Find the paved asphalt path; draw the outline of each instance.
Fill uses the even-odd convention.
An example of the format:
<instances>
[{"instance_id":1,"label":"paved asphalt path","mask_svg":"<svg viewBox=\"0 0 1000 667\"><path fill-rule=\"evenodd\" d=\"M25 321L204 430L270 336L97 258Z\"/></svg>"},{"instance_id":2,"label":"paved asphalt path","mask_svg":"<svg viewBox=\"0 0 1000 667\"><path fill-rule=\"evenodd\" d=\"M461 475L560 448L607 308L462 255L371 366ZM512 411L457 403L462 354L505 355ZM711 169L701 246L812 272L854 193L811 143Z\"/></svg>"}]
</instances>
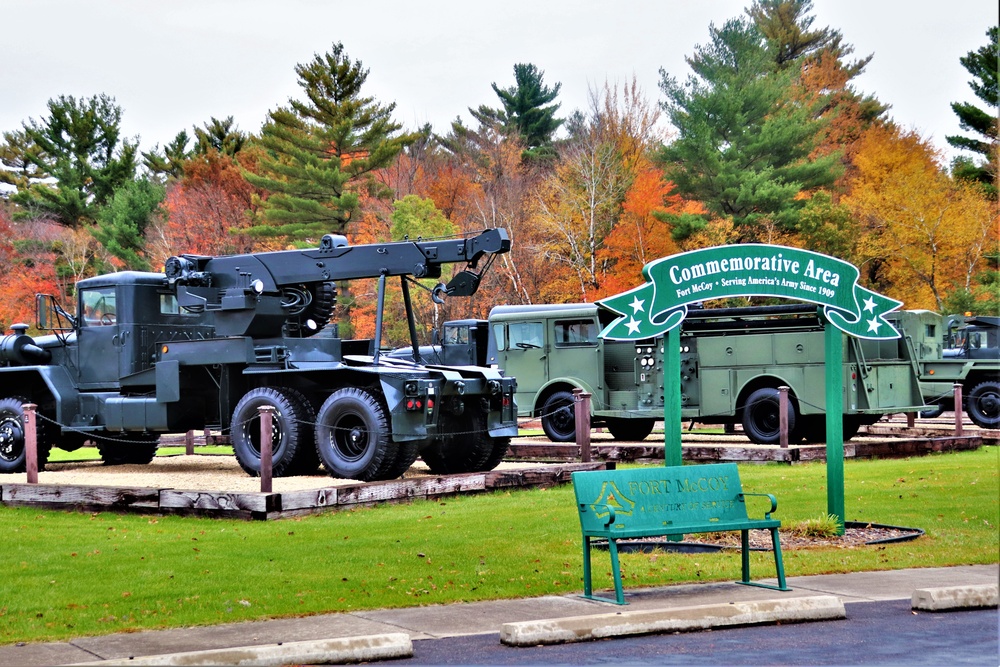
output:
<instances>
[{"instance_id":1,"label":"paved asphalt path","mask_svg":"<svg viewBox=\"0 0 1000 667\"><path fill-rule=\"evenodd\" d=\"M862 665L937 666L980 665L995 667L1000 663L998 640L998 613L997 609L914 613L909 600L846 603L847 620L725 629L706 632L650 636L527 648L502 646L497 634L414 641L414 657L404 661L406 665L567 665L602 664L633 665Z\"/></svg>"}]
</instances>

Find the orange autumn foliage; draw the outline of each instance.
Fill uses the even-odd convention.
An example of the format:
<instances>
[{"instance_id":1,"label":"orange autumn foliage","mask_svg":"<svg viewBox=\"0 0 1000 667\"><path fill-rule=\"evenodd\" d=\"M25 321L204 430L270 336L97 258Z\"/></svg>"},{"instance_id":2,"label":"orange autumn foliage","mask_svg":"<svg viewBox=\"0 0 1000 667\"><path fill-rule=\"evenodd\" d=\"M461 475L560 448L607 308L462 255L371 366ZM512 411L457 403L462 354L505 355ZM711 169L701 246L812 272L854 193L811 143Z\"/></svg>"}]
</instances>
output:
<instances>
[{"instance_id":1,"label":"orange autumn foliage","mask_svg":"<svg viewBox=\"0 0 1000 667\"><path fill-rule=\"evenodd\" d=\"M169 185L162 208L166 213L165 222L155 227L149 234L149 251L153 266L159 268L169 256L184 253L215 255L231 254L266 249L238 232L248 224L248 215L256 209L255 196L259 193L243 177L238 163L232 157L213 151L190 160L185 166L185 178ZM240 160L249 159L241 150Z\"/></svg>"},{"instance_id":2,"label":"orange autumn foliage","mask_svg":"<svg viewBox=\"0 0 1000 667\"><path fill-rule=\"evenodd\" d=\"M701 208L695 204L687 203L678 195L669 195L674 185L665 180L661 171L648 162L644 161L625 197L620 218L605 239L598 256L606 269L601 278L600 287L587 294L588 300L596 300L631 289L642 282L641 268L648 262L680 252L681 249L671 236L669 225L655 218L652 212L681 213L688 208Z\"/></svg>"}]
</instances>

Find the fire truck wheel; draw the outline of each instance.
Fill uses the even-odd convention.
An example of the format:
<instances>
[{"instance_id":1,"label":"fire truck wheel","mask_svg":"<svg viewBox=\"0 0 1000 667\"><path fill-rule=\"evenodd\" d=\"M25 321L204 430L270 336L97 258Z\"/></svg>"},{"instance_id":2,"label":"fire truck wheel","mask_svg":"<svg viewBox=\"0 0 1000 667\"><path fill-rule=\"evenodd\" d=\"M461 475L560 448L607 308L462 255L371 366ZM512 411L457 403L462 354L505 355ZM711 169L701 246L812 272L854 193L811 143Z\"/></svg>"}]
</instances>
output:
<instances>
[{"instance_id":1,"label":"fire truck wheel","mask_svg":"<svg viewBox=\"0 0 1000 667\"><path fill-rule=\"evenodd\" d=\"M299 392L283 388L260 387L248 391L238 403L234 410L231 425L231 436L234 453L241 467L251 476L259 476L261 463L261 429L259 409L262 405L276 408L272 416L272 476L279 477L293 474L299 447L311 447L311 409Z\"/></svg>"},{"instance_id":2,"label":"fire truck wheel","mask_svg":"<svg viewBox=\"0 0 1000 667\"><path fill-rule=\"evenodd\" d=\"M607 419L607 427L615 440L624 441L641 441L651 434L655 423L654 419Z\"/></svg>"},{"instance_id":3,"label":"fire truck wheel","mask_svg":"<svg viewBox=\"0 0 1000 667\"><path fill-rule=\"evenodd\" d=\"M780 440L779 415L779 393L776 388L766 387L755 390L748 396L743 409L742 424L745 432L752 442L759 444L778 444ZM793 400L789 400L788 419L789 442L793 441L797 420L797 411Z\"/></svg>"},{"instance_id":4,"label":"fire truck wheel","mask_svg":"<svg viewBox=\"0 0 1000 667\"><path fill-rule=\"evenodd\" d=\"M558 391L551 395L545 402L543 406L541 419L543 430L552 442L570 442L576 440L575 425L575 403L573 395L567 391Z\"/></svg>"},{"instance_id":5,"label":"fire truck wheel","mask_svg":"<svg viewBox=\"0 0 1000 667\"><path fill-rule=\"evenodd\" d=\"M383 463L390 452L390 427L386 412L378 400L366 391L356 388L345 388L333 392L325 401L318 412L315 439L318 455L324 466L333 477L370 481L376 479L379 473L384 471Z\"/></svg>"}]
</instances>

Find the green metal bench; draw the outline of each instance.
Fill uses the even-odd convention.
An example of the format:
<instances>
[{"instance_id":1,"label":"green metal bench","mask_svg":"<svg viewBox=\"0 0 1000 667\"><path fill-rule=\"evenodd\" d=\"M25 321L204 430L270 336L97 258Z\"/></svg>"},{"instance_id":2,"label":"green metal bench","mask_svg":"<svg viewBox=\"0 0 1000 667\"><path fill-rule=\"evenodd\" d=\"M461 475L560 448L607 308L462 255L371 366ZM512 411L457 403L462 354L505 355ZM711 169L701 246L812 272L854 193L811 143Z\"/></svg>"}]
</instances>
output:
<instances>
[{"instance_id":1,"label":"green metal bench","mask_svg":"<svg viewBox=\"0 0 1000 667\"><path fill-rule=\"evenodd\" d=\"M747 494L743 492L736 464L711 464L618 470L573 472L572 477L583 537L584 598L625 604L619 562L617 540L656 537L679 538L686 534L728 531L741 531L742 580L737 583L787 591L778 532L780 521L770 517L777 507L777 499L771 494ZM768 529L771 534L778 585L774 586L750 581L749 529ZM614 580L616 599L612 600L592 595L591 549L594 538L607 540ZM771 506L762 519L749 519L745 502L746 496L763 496L770 500Z\"/></svg>"}]
</instances>

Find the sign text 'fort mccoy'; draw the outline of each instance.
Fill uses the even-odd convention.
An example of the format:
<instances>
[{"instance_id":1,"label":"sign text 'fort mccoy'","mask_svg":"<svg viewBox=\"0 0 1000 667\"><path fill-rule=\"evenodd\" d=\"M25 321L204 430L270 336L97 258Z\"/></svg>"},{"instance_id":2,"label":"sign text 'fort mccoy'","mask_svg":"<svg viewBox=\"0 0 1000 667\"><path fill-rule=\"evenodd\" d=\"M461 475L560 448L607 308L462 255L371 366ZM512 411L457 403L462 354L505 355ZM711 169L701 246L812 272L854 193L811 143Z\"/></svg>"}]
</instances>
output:
<instances>
[{"instance_id":1,"label":"sign text 'fort mccoy'","mask_svg":"<svg viewBox=\"0 0 1000 667\"><path fill-rule=\"evenodd\" d=\"M687 305L697 302L728 297L755 296L777 297L813 303L823 306L826 315L834 325L850 335L862 338L885 339L898 338L900 333L884 319L884 315L900 306L900 302L871 291L857 284L859 273L856 266L833 257L802 249L764 244L740 244L708 248L679 254L651 262L643 268L645 285L601 301L600 305L621 315L601 333L604 338L633 340L658 336L680 324L687 312Z\"/></svg>"}]
</instances>

